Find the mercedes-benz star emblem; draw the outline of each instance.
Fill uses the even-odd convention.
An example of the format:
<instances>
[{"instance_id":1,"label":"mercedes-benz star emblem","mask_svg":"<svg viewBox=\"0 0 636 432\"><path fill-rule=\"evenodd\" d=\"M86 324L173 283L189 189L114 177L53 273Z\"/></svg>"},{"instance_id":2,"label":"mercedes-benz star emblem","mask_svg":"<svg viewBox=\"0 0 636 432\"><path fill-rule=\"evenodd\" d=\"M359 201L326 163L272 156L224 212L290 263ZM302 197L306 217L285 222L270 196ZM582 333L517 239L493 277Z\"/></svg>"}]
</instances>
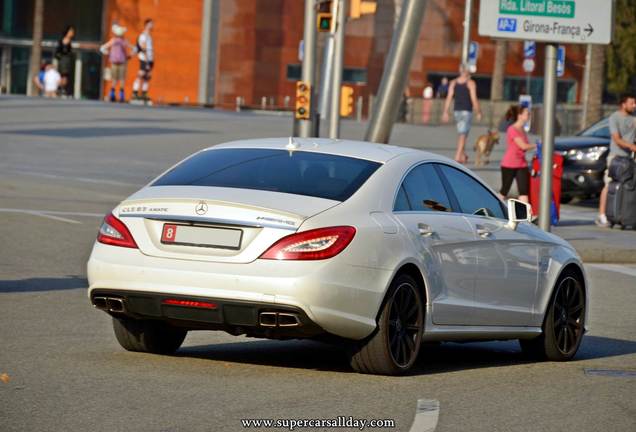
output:
<instances>
[{"instance_id":1,"label":"mercedes-benz star emblem","mask_svg":"<svg viewBox=\"0 0 636 432\"><path fill-rule=\"evenodd\" d=\"M208 207L206 203L204 202L200 202L196 205L195 210L196 214L199 215L203 215L207 213L208 209Z\"/></svg>"}]
</instances>

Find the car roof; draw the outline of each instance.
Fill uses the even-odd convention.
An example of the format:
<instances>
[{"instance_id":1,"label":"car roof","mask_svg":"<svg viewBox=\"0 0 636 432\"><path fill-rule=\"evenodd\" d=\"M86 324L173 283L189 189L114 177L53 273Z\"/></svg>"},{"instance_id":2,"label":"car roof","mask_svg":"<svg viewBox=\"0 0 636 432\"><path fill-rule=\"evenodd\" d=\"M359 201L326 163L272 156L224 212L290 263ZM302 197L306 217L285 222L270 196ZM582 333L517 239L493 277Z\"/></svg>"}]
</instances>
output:
<instances>
[{"instance_id":1,"label":"car roof","mask_svg":"<svg viewBox=\"0 0 636 432\"><path fill-rule=\"evenodd\" d=\"M428 159L449 162L447 158L436 154L411 148L360 141L322 138L270 138L239 140L216 145L205 150L209 150L229 148L249 148L276 149L290 151L304 151L337 155L384 163L398 156L408 154L415 159Z\"/></svg>"}]
</instances>

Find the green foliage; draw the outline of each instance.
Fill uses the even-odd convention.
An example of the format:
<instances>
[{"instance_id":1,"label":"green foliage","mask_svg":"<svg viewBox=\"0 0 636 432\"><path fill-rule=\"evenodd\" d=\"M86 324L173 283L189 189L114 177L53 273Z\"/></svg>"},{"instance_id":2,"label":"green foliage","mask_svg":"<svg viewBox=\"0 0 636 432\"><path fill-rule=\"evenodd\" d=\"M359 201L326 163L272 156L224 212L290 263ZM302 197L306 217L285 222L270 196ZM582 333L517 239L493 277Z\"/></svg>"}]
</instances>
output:
<instances>
[{"instance_id":1,"label":"green foliage","mask_svg":"<svg viewBox=\"0 0 636 432\"><path fill-rule=\"evenodd\" d=\"M610 92L618 94L629 91L631 86L636 85L636 0L616 0L616 5L615 28L613 41L607 50L607 87Z\"/></svg>"}]
</instances>

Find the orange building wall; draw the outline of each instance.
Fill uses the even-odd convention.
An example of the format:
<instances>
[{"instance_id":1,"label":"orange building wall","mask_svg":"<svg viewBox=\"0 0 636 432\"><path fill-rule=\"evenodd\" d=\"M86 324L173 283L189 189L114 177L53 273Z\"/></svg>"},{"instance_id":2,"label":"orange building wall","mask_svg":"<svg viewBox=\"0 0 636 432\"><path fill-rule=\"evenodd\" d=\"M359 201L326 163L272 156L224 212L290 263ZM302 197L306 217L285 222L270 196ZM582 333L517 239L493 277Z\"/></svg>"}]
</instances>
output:
<instances>
[{"instance_id":1,"label":"orange building wall","mask_svg":"<svg viewBox=\"0 0 636 432\"><path fill-rule=\"evenodd\" d=\"M152 18L154 22L153 36L155 65L150 85L149 95L153 100L164 103L188 101L192 103L197 102L199 70L202 4L202 0L105 0L105 42L111 37L110 28L115 21L127 28L126 39L134 46L138 35L143 29L143 23L146 18ZM130 97L133 83L140 63L135 55L128 63L126 86L126 96ZM110 82L104 84L105 94L110 90Z\"/></svg>"},{"instance_id":2,"label":"orange building wall","mask_svg":"<svg viewBox=\"0 0 636 432\"><path fill-rule=\"evenodd\" d=\"M304 0L225 0L221 2L218 48L216 105L233 109L237 95L242 97L246 105L259 106L263 97L274 97L276 105L281 106L284 96L290 96L293 104L295 83L286 78L286 65L299 63L297 56L298 43L303 36ZM415 54L409 70L408 89L413 96L420 96L430 73L457 74L462 48L464 0L429 0L421 29ZM377 0L377 13L348 23L346 32L345 67L367 69L368 84L355 86L355 97L376 94L380 83L386 57L389 50L397 12L395 0ZM477 34L479 2L475 3L473 14L473 32L470 38L481 43L477 75L487 76L493 73L495 46L493 39L481 37ZM565 78L581 80L585 48L568 45ZM522 67L523 55L521 42L511 42L505 71L508 76L525 77ZM543 75L543 46L539 43L534 76ZM318 65L321 61L325 34L318 34Z\"/></svg>"}]
</instances>

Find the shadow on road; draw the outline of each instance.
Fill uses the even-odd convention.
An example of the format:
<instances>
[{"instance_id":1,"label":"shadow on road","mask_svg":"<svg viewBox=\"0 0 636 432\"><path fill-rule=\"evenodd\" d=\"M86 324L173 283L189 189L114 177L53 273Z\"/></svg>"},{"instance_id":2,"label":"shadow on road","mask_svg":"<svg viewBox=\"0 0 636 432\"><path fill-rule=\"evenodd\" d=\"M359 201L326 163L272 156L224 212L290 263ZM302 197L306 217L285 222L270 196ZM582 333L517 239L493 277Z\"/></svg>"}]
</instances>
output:
<instances>
[{"instance_id":1,"label":"shadow on road","mask_svg":"<svg viewBox=\"0 0 636 432\"><path fill-rule=\"evenodd\" d=\"M264 340L184 347L177 352L176 356L246 364L325 371L344 372L351 372L343 347L307 340L280 341ZM523 355L516 340L501 342L447 343L436 345L423 345L416 367L411 371L410 375L424 375L474 369L537 363ZM574 361L598 359L636 353L636 342L597 336L586 336Z\"/></svg>"},{"instance_id":2,"label":"shadow on road","mask_svg":"<svg viewBox=\"0 0 636 432\"><path fill-rule=\"evenodd\" d=\"M88 284L86 278L75 275L71 275L63 278L33 278L18 280L0 280L0 293L34 292L68 290L82 288L87 288Z\"/></svg>"},{"instance_id":3,"label":"shadow on road","mask_svg":"<svg viewBox=\"0 0 636 432\"><path fill-rule=\"evenodd\" d=\"M265 340L253 340L255 341L183 347L174 355L182 357L189 357L245 364L326 371L351 372L344 351L340 347L310 340L293 340L287 341Z\"/></svg>"}]
</instances>

